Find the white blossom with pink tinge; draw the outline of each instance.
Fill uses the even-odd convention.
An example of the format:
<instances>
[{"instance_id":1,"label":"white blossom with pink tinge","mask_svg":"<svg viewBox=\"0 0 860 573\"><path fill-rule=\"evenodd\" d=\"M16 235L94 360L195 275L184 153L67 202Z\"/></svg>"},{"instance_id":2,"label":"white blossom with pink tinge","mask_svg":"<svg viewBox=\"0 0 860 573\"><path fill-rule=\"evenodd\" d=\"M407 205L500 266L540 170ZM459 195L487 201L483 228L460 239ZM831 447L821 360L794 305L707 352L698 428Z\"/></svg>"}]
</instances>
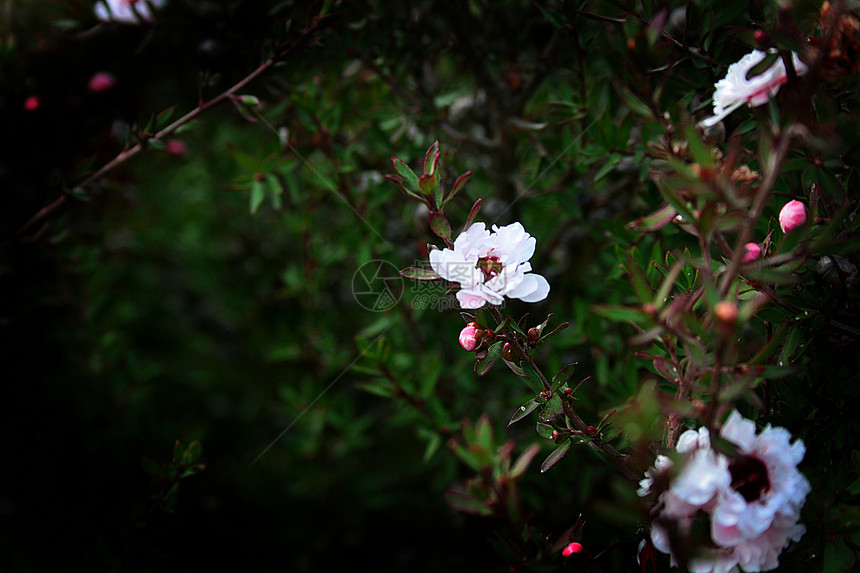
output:
<instances>
[{"instance_id":1,"label":"white blossom with pink tinge","mask_svg":"<svg viewBox=\"0 0 860 573\"><path fill-rule=\"evenodd\" d=\"M776 569L779 556L791 541L799 541L806 529L798 522L801 510L811 486L797 468L805 453L805 447L801 440L792 441L787 429L768 426L760 433L756 433L755 423L742 417L737 411L733 411L721 429L720 436L737 447L737 455L730 457L712 450L708 429L689 430L680 437L677 448L682 466L671 477L668 489L661 493L658 502L660 509L651 527L651 536L654 547L670 555L673 564L678 565L670 543L669 527L675 527L683 535L689 534L695 516L705 514L710 521L710 539L708 545L692 556L687 566L693 573L727 573L739 567L749 573ZM654 467L640 483L639 496L649 494L657 475L673 471L675 462L667 456L658 456Z\"/></svg>"},{"instance_id":2,"label":"white blossom with pink tinge","mask_svg":"<svg viewBox=\"0 0 860 573\"><path fill-rule=\"evenodd\" d=\"M133 24L137 24L143 21L153 21L153 9L157 9L162 7L166 0L101 0L96 4L94 9L96 17L104 21L112 21Z\"/></svg>"},{"instance_id":3,"label":"white blossom with pink tinge","mask_svg":"<svg viewBox=\"0 0 860 573\"><path fill-rule=\"evenodd\" d=\"M454 241L453 249L434 250L429 253L431 268L442 277L461 286L456 296L462 308L477 309L488 303L500 306L506 297L515 298L528 302L537 302L546 298L550 289L548 282L543 276L532 273L529 261L535 252L536 239L528 234L519 222L501 227L493 226L493 232L488 231L484 223L474 223Z\"/></svg>"},{"instance_id":4,"label":"white blossom with pink tinge","mask_svg":"<svg viewBox=\"0 0 860 573\"><path fill-rule=\"evenodd\" d=\"M765 71L748 79L747 75L750 70L765 59L767 54L759 50L754 50L737 62L730 65L726 76L715 84L716 90L713 97L713 116L702 121L702 125L708 127L713 126L741 106L747 103L751 108L765 104L779 91L781 85L787 81L787 74L783 60L779 58ZM792 58L794 67L798 75L805 75L807 68L794 52Z\"/></svg>"},{"instance_id":5,"label":"white blossom with pink tinge","mask_svg":"<svg viewBox=\"0 0 860 573\"><path fill-rule=\"evenodd\" d=\"M729 464L732 481L731 487L722 490L712 515L712 536L717 545L733 548L744 571L765 571L778 567L778 556L790 541L798 541L805 531L804 525L798 523L800 511L811 488L809 483L797 468L805 453L805 446L801 440L792 441L788 430L768 426L758 435L754 421L745 419L734 410L720 431L721 436L738 447L740 455Z\"/></svg>"}]
</instances>

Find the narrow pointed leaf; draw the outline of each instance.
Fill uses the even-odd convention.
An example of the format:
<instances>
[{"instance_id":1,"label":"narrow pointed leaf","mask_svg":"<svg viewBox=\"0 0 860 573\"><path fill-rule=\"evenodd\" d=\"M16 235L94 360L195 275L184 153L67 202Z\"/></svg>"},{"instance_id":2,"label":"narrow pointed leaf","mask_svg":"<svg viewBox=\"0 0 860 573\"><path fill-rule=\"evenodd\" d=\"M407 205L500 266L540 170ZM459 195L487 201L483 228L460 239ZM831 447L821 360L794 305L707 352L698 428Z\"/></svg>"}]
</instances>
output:
<instances>
[{"instance_id":1,"label":"narrow pointed leaf","mask_svg":"<svg viewBox=\"0 0 860 573\"><path fill-rule=\"evenodd\" d=\"M432 270L418 267L409 267L398 271L404 278L422 281L427 281L441 279L442 277Z\"/></svg>"},{"instance_id":2,"label":"narrow pointed leaf","mask_svg":"<svg viewBox=\"0 0 860 573\"><path fill-rule=\"evenodd\" d=\"M441 212L431 212L429 218L431 228L436 235L444 239L450 239L451 235L451 228L448 219Z\"/></svg>"},{"instance_id":3,"label":"narrow pointed leaf","mask_svg":"<svg viewBox=\"0 0 860 573\"><path fill-rule=\"evenodd\" d=\"M646 232L656 231L670 223L674 219L677 214L676 210L670 205L666 204L655 212L647 216L634 220L626 225L627 230Z\"/></svg>"},{"instance_id":4,"label":"narrow pointed leaf","mask_svg":"<svg viewBox=\"0 0 860 573\"><path fill-rule=\"evenodd\" d=\"M468 229L471 225L478 213L481 207L483 201L480 197L473 205L467 218L466 222L464 226L464 230Z\"/></svg>"},{"instance_id":5,"label":"narrow pointed leaf","mask_svg":"<svg viewBox=\"0 0 860 573\"><path fill-rule=\"evenodd\" d=\"M553 421L562 411L562 402L560 397L557 393L553 395L546 404L539 416L540 420L548 423Z\"/></svg>"},{"instance_id":6,"label":"narrow pointed leaf","mask_svg":"<svg viewBox=\"0 0 860 573\"><path fill-rule=\"evenodd\" d=\"M403 178L404 182L409 189L416 192L420 189L418 177L407 164L398 158L392 157L391 159L395 169Z\"/></svg>"},{"instance_id":7,"label":"narrow pointed leaf","mask_svg":"<svg viewBox=\"0 0 860 573\"><path fill-rule=\"evenodd\" d=\"M517 410L511 418L508 424L510 426L528 416L532 412L540 406L540 402L537 398L533 398L535 399L530 400L518 408Z\"/></svg>"},{"instance_id":8,"label":"narrow pointed leaf","mask_svg":"<svg viewBox=\"0 0 860 573\"><path fill-rule=\"evenodd\" d=\"M426 153L423 170L425 175L431 175L435 174L441 154L439 150L439 143L437 139L428 149Z\"/></svg>"},{"instance_id":9,"label":"narrow pointed leaf","mask_svg":"<svg viewBox=\"0 0 860 573\"><path fill-rule=\"evenodd\" d=\"M573 373L578 364L577 362L568 364L561 369L555 376L552 381L552 391L555 392L559 388L565 384Z\"/></svg>"},{"instance_id":10,"label":"narrow pointed leaf","mask_svg":"<svg viewBox=\"0 0 860 573\"><path fill-rule=\"evenodd\" d=\"M569 440L556 448L544 461L541 466L541 473L545 473L547 471L562 459L566 454L573 443Z\"/></svg>"},{"instance_id":11,"label":"narrow pointed leaf","mask_svg":"<svg viewBox=\"0 0 860 573\"><path fill-rule=\"evenodd\" d=\"M423 202L426 202L426 199L419 194L408 189L404 185L403 179L399 176L391 174L387 174L383 177L397 184L404 193L409 196Z\"/></svg>"},{"instance_id":12,"label":"narrow pointed leaf","mask_svg":"<svg viewBox=\"0 0 860 573\"><path fill-rule=\"evenodd\" d=\"M545 390L542 379L531 364L525 362L521 365L526 375L525 379L530 388L537 393L539 393Z\"/></svg>"},{"instance_id":13,"label":"narrow pointed leaf","mask_svg":"<svg viewBox=\"0 0 860 573\"><path fill-rule=\"evenodd\" d=\"M533 459L540 452L540 444L535 443L520 454L512 467L508 477L511 479L516 479L523 475Z\"/></svg>"},{"instance_id":14,"label":"narrow pointed leaf","mask_svg":"<svg viewBox=\"0 0 860 573\"><path fill-rule=\"evenodd\" d=\"M503 347L504 341L497 341L491 345L487 351L486 357L482 360L477 361L475 365L475 372L478 376L482 376L487 373L498 360L501 355L501 352Z\"/></svg>"},{"instance_id":15,"label":"narrow pointed leaf","mask_svg":"<svg viewBox=\"0 0 860 573\"><path fill-rule=\"evenodd\" d=\"M469 170L458 177L453 186L450 192L443 202L443 206L453 199L456 194L462 189L471 177L473 175L473 171Z\"/></svg>"}]
</instances>

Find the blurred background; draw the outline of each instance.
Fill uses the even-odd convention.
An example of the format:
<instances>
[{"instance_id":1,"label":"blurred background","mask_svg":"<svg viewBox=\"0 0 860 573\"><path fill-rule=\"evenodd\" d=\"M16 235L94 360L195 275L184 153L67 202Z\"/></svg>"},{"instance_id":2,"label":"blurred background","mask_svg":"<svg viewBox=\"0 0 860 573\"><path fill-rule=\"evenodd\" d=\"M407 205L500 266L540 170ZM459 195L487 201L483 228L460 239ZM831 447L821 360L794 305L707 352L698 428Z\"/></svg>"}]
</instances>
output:
<instances>
[{"instance_id":1,"label":"blurred background","mask_svg":"<svg viewBox=\"0 0 860 573\"><path fill-rule=\"evenodd\" d=\"M485 201L478 220L501 225L520 220L538 242L532 266L553 285L548 299L536 305L512 302L506 311L535 325L554 312L550 325L573 323L539 354L549 372L578 361L572 384L590 375L580 399L581 414L593 421L638 395L637 440L660 440L663 429L642 377L654 376L649 361L634 361L627 325L599 319L590 306L633 300L616 247L659 258L665 246L624 226L660 204L648 171L655 159L628 142L662 139L669 129L649 105L676 118L708 113L715 61L732 62L749 49L741 43L755 24L774 19L768 2L708 7L709 2L416 2L166 1L149 22L129 23L97 20L91 1L4 0L0 5L0 333L3 362L0 441L5 465L0 482L0 571L181 571L228 567L249 571L287 570L470 571L514 567L499 548L518 535L504 520L454 511L443 494L475 477L476 471L451 452L464 421L488 415L498 445L513 439L515 456L536 442L542 452L517 483L529 522L546 536L558 536L584 516L583 544L600 559L589 564L557 561L555 568L639 571L635 555L645 517L632 489L612 464L585 448L541 476L538 467L554 445L534 434L533 420L505 428L513 412L534 394L501 365L480 379L473 374L473 357L456 344L463 322L444 294L388 272L425 262L428 243L443 245L429 230L426 213L388 180L394 155L419 170L427 147L440 141L447 185L467 169L476 173L445 212L458 230L478 197ZM277 62L234 95L251 96L207 110L164 139L151 140L158 130L231 87L272 58ZM79 184L121 152L142 141L145 150L84 188ZM392 285L395 302L356 298L357 284L377 293ZM61 208L17 233L40 209L63 196ZM705 46L709 58L691 57L686 44ZM684 234L667 231L668 245L685 246ZM662 29L683 40L682 48L660 38Z\"/></svg>"}]
</instances>

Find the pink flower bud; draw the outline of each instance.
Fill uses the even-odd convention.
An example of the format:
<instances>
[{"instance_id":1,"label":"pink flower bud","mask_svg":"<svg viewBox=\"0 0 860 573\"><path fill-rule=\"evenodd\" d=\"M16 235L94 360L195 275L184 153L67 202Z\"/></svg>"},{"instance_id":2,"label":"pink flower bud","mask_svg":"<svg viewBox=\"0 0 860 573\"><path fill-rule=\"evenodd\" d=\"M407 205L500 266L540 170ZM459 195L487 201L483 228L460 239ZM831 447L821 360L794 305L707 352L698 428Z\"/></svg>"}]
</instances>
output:
<instances>
[{"instance_id":1,"label":"pink flower bud","mask_svg":"<svg viewBox=\"0 0 860 573\"><path fill-rule=\"evenodd\" d=\"M569 557L574 554L578 554L582 552L583 547L580 543L576 542L572 542L567 545L564 549L562 553L565 558Z\"/></svg>"},{"instance_id":2,"label":"pink flower bud","mask_svg":"<svg viewBox=\"0 0 860 573\"><path fill-rule=\"evenodd\" d=\"M480 331L475 323L470 323L465 327L463 328L459 336L459 342L464 349L468 351L473 351L478 345L480 338Z\"/></svg>"},{"instance_id":3,"label":"pink flower bud","mask_svg":"<svg viewBox=\"0 0 860 573\"><path fill-rule=\"evenodd\" d=\"M97 72L90 80L88 86L89 91L93 93L98 93L106 91L112 88L115 84L115 78L110 74L106 72Z\"/></svg>"},{"instance_id":4,"label":"pink flower bud","mask_svg":"<svg viewBox=\"0 0 860 573\"><path fill-rule=\"evenodd\" d=\"M742 260L742 263L747 264L753 262L758 259L761 253L761 248L759 244L751 242L744 244L745 253Z\"/></svg>"},{"instance_id":5,"label":"pink flower bud","mask_svg":"<svg viewBox=\"0 0 860 573\"><path fill-rule=\"evenodd\" d=\"M784 233L788 233L805 224L806 220L806 210L804 204L797 200L792 200L784 205L779 214L779 223Z\"/></svg>"},{"instance_id":6,"label":"pink flower bud","mask_svg":"<svg viewBox=\"0 0 860 573\"><path fill-rule=\"evenodd\" d=\"M184 155L187 151L187 146L185 142L179 139L171 139L165 143L165 151L170 154L178 156Z\"/></svg>"}]
</instances>

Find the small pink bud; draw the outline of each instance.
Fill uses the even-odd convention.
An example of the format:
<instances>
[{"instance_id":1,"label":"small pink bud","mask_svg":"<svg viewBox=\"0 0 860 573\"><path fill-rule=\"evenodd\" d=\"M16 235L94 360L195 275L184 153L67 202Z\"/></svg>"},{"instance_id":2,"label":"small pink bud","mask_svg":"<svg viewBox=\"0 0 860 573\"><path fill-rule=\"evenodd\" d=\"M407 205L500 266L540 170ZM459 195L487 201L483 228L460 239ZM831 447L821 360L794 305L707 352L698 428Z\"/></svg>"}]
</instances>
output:
<instances>
[{"instance_id":1,"label":"small pink bud","mask_svg":"<svg viewBox=\"0 0 860 573\"><path fill-rule=\"evenodd\" d=\"M578 554L583 551L583 547L580 543L576 542L572 542L567 545L564 549L562 553L565 558L569 557L574 554Z\"/></svg>"},{"instance_id":2,"label":"small pink bud","mask_svg":"<svg viewBox=\"0 0 860 573\"><path fill-rule=\"evenodd\" d=\"M761 248L759 244L751 242L744 244L745 253L741 262L745 264L753 262L758 259L761 253Z\"/></svg>"},{"instance_id":3,"label":"small pink bud","mask_svg":"<svg viewBox=\"0 0 860 573\"><path fill-rule=\"evenodd\" d=\"M97 72L90 80L88 86L89 91L93 93L98 93L106 91L112 88L115 84L115 78L110 74L106 72Z\"/></svg>"},{"instance_id":4,"label":"small pink bud","mask_svg":"<svg viewBox=\"0 0 860 573\"><path fill-rule=\"evenodd\" d=\"M459 336L459 342L464 349L468 351L473 351L478 345L480 337L480 331L475 325L475 323L470 323L465 327L463 328Z\"/></svg>"},{"instance_id":5,"label":"small pink bud","mask_svg":"<svg viewBox=\"0 0 860 573\"><path fill-rule=\"evenodd\" d=\"M185 142L179 139L171 139L165 143L165 151L173 155L179 156L184 155L187 151L187 146Z\"/></svg>"},{"instance_id":6,"label":"small pink bud","mask_svg":"<svg viewBox=\"0 0 860 573\"><path fill-rule=\"evenodd\" d=\"M806 210L804 204L797 200L792 200L784 205L779 214L779 223L784 233L788 233L805 224L806 220Z\"/></svg>"},{"instance_id":7,"label":"small pink bud","mask_svg":"<svg viewBox=\"0 0 860 573\"><path fill-rule=\"evenodd\" d=\"M25 110L30 111L35 111L40 105L40 99L36 96L31 96L25 99L24 106Z\"/></svg>"}]
</instances>

